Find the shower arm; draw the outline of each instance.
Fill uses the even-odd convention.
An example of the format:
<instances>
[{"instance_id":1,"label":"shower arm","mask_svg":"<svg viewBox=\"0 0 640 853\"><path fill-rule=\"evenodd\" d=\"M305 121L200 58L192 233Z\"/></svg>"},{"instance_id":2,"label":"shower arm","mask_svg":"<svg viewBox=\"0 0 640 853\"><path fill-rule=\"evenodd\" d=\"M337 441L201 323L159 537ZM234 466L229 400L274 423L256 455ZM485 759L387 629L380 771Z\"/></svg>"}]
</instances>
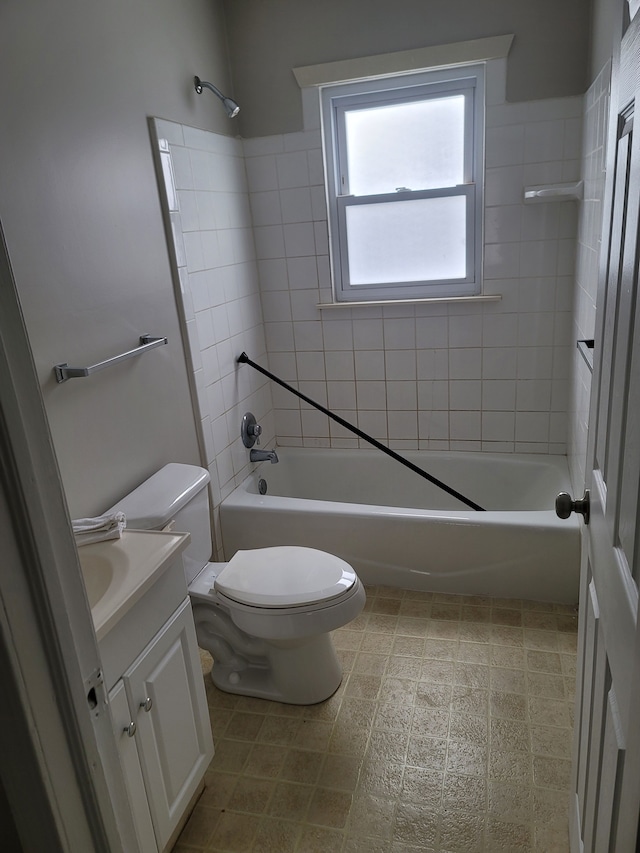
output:
<instances>
[{"instance_id":1,"label":"shower arm","mask_svg":"<svg viewBox=\"0 0 640 853\"><path fill-rule=\"evenodd\" d=\"M474 502L417 466L371 436L297 390L287 383L253 361L244 352L236 359L239 364L247 364L298 397L305 402L319 410L345 428L358 436L403 465L460 501L472 509L478 511L484 511L483 507Z\"/></svg>"},{"instance_id":2,"label":"shower arm","mask_svg":"<svg viewBox=\"0 0 640 853\"><path fill-rule=\"evenodd\" d=\"M213 92L223 101L225 97L221 91L217 87L210 83L202 80L199 77L194 78L194 83L196 90L200 89L200 93L203 87L207 88Z\"/></svg>"},{"instance_id":3,"label":"shower arm","mask_svg":"<svg viewBox=\"0 0 640 853\"><path fill-rule=\"evenodd\" d=\"M209 82L201 80L198 76L194 76L194 85L195 91L199 94L203 92L203 87L207 88L215 94L222 102L229 118L234 118L239 113L240 109L239 105L232 99L225 95L214 85Z\"/></svg>"}]
</instances>

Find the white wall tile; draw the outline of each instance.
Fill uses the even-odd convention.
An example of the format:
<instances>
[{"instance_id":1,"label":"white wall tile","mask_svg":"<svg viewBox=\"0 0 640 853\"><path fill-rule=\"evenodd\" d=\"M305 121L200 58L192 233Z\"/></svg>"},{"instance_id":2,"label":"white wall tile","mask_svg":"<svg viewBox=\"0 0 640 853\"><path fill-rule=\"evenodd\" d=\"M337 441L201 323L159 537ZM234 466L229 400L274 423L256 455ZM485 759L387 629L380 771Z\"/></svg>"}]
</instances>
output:
<instances>
[{"instance_id":1,"label":"white wall tile","mask_svg":"<svg viewBox=\"0 0 640 853\"><path fill-rule=\"evenodd\" d=\"M415 412L417 405L417 386L415 381L387 381L386 385L387 401L387 407L388 411L410 411Z\"/></svg>"},{"instance_id":2,"label":"white wall tile","mask_svg":"<svg viewBox=\"0 0 640 853\"><path fill-rule=\"evenodd\" d=\"M355 364L356 378L359 380L385 380L385 356L383 350L368 351L364 350L359 350L354 352L355 358Z\"/></svg>"},{"instance_id":3,"label":"white wall tile","mask_svg":"<svg viewBox=\"0 0 640 853\"><path fill-rule=\"evenodd\" d=\"M280 189L287 189L297 187L305 187L309 185L309 180L308 159L305 150L276 155L276 161L278 185Z\"/></svg>"}]
</instances>

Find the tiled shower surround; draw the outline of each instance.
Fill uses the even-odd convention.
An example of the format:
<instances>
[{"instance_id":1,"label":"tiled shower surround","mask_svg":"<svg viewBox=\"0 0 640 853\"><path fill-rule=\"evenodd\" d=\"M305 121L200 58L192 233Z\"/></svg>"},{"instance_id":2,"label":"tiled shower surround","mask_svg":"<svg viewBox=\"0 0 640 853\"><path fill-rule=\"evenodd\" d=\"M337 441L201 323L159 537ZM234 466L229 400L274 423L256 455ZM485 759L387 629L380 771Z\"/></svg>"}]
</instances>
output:
<instances>
[{"instance_id":1,"label":"tiled shower surround","mask_svg":"<svg viewBox=\"0 0 640 853\"><path fill-rule=\"evenodd\" d=\"M525 104L494 103L487 108L484 293L502 295L500 301L354 307L316 307L331 300L320 130L248 140L244 144L269 361L272 370L311 397L392 447L408 449L445 449L565 453L577 203L522 204L524 186L578 180L580 170L582 98L570 98ZM315 446L357 446L358 439L284 390L273 390L279 444Z\"/></svg>"},{"instance_id":2,"label":"tiled shower surround","mask_svg":"<svg viewBox=\"0 0 640 853\"><path fill-rule=\"evenodd\" d=\"M333 634L344 669L343 684L332 698L313 706L292 706L220 692L205 675L216 752L206 777L207 786L181 836L174 853L428 853L568 853L569 776L576 650L576 617L569 607L541 603L368 588L366 610L358 619Z\"/></svg>"},{"instance_id":3,"label":"tiled shower surround","mask_svg":"<svg viewBox=\"0 0 640 853\"><path fill-rule=\"evenodd\" d=\"M504 103L502 74L490 67L487 105L484 293L501 295L498 301L355 307L326 307L331 300L327 230L320 135L306 94L305 114L311 130L243 141L156 119L157 136L169 142L176 193L171 212L172 252L188 343L194 401L203 454L212 476L218 557L222 556L216 507L252 468L238 434L242 414L251 409L264 427L263 444L352 447L361 441L324 415L234 360L243 351L310 397L395 449L445 449L566 453L573 339L572 312L577 202L523 204L524 186L573 181L580 177L582 97L526 103Z\"/></svg>"},{"instance_id":4,"label":"tiled shower surround","mask_svg":"<svg viewBox=\"0 0 640 853\"><path fill-rule=\"evenodd\" d=\"M582 172L584 183L584 198L580 208L578 231L573 321L575 341L594 338L599 255L601 238L609 104L611 67L608 62L585 95L584 136ZM591 380L591 371L576 348L573 355L574 366L570 409L569 459L573 485L576 492L582 489L585 481L585 466Z\"/></svg>"}]
</instances>

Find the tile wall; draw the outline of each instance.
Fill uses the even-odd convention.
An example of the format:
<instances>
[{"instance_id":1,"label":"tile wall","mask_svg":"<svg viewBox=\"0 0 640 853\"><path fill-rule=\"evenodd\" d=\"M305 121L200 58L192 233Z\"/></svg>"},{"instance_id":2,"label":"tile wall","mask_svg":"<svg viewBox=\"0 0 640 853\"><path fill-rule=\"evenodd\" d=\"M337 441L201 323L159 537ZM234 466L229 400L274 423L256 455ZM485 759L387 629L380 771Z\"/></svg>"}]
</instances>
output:
<instances>
[{"instance_id":1,"label":"tile wall","mask_svg":"<svg viewBox=\"0 0 640 853\"><path fill-rule=\"evenodd\" d=\"M269 383L258 372L236 365L236 358L243 350L256 360L265 361L266 351L250 210L241 142L237 139L161 120L154 120L155 132L171 159L163 161L165 211L171 228L170 252L179 283L178 306L186 333L185 347L191 369L192 395L201 450L211 476L214 511L216 559L223 559L218 516L219 503L250 473L249 453L240 440L240 423L244 412L251 410L263 427L262 446L274 446L275 429Z\"/></svg>"},{"instance_id":2,"label":"tile wall","mask_svg":"<svg viewBox=\"0 0 640 853\"><path fill-rule=\"evenodd\" d=\"M316 307L331 300L326 211L318 108L310 92L303 92L306 131L246 140L244 146L270 369L309 396L394 448L566 453L569 388L569 355L574 337L571 319L577 209L576 202L523 205L523 186L577 180L580 171L582 97L508 105L504 100L504 65L489 62L486 160L485 293L502 295L500 302L480 303L405 305L360 308ZM273 389L277 443L284 445L353 447L359 439L282 389Z\"/></svg>"},{"instance_id":3,"label":"tile wall","mask_svg":"<svg viewBox=\"0 0 640 853\"><path fill-rule=\"evenodd\" d=\"M581 205L578 232L573 321L573 340L594 338L599 254L601 239L606 152L611 66L607 63L585 95L584 114L584 141L582 165L582 175L584 183L584 199ZM569 459L574 492L581 493L585 480L585 466L591 379L591 371L576 348L572 354L573 366L570 406Z\"/></svg>"},{"instance_id":4,"label":"tile wall","mask_svg":"<svg viewBox=\"0 0 640 853\"><path fill-rule=\"evenodd\" d=\"M485 292L502 296L496 302L355 308L316 307L332 301L318 106L303 92L307 131L243 141L162 120L154 121L157 138L165 141L171 161L164 201L172 236L170 248L179 285L179 309L183 316L200 444L211 475L217 533L217 506L252 468L238 434L242 413L251 409L264 427L263 445L355 446L359 440L323 415L234 361L242 350L311 397L394 448L566 453L569 411L574 469L584 455L588 386L580 364L574 388L569 379L576 335L587 337L593 323L594 253L600 230L596 180L591 181L581 223L577 313L571 322L577 206L574 202L523 205L523 186L576 180L581 172L582 97L518 104L504 103L504 67L489 68L488 81L485 242ZM590 92L585 117L601 134L607 84L602 74ZM602 143L589 142L594 157L602 156Z\"/></svg>"}]
</instances>

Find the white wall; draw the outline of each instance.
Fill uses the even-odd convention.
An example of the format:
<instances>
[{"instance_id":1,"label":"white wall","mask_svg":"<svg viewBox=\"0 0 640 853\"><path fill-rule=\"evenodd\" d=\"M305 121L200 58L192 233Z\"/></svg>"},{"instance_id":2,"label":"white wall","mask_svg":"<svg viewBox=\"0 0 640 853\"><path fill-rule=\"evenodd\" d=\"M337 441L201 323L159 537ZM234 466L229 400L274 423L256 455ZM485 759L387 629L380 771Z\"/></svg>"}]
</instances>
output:
<instances>
[{"instance_id":1,"label":"white wall","mask_svg":"<svg viewBox=\"0 0 640 853\"><path fill-rule=\"evenodd\" d=\"M296 382L301 391L395 448L414 448L565 453L572 335L571 318L577 203L523 205L523 186L576 180L580 170L582 97L513 104L504 101L504 61L490 63L488 78L485 268L485 293L502 295L501 302L317 309L317 303L331 302L326 215L318 113L306 109L307 131L257 138L244 142L270 368L288 382ZM351 446L360 440L282 389L273 388L277 435L280 445Z\"/></svg>"},{"instance_id":2,"label":"white wall","mask_svg":"<svg viewBox=\"0 0 640 853\"><path fill-rule=\"evenodd\" d=\"M223 559L218 509L221 502L256 466L249 462L249 452L240 439L241 419L245 412L252 411L262 427L261 447L272 448L275 438L270 386L268 380L248 366L237 365L236 358L245 350L252 359L263 361L266 351L251 219L242 145L240 140L157 119L155 125L158 139L167 140L174 180L165 181L165 202L168 219L175 281L183 320L188 333L188 357L193 403L202 456L211 475L217 559ZM175 205L169 201L173 196L171 184L175 187Z\"/></svg>"},{"instance_id":3,"label":"white wall","mask_svg":"<svg viewBox=\"0 0 640 853\"><path fill-rule=\"evenodd\" d=\"M0 213L72 517L97 514L168 460L198 462L199 457L148 128L147 116L158 115L228 133L235 132L216 98L194 93L192 80L195 73L227 89L230 85L221 4L215 0L111 0L108 4L66 0L51 4L28 0L4 1L0 29L0 151ZM51 367L60 361L83 367L133 347L142 333L168 335L169 345L91 377L56 385Z\"/></svg>"}]
</instances>

